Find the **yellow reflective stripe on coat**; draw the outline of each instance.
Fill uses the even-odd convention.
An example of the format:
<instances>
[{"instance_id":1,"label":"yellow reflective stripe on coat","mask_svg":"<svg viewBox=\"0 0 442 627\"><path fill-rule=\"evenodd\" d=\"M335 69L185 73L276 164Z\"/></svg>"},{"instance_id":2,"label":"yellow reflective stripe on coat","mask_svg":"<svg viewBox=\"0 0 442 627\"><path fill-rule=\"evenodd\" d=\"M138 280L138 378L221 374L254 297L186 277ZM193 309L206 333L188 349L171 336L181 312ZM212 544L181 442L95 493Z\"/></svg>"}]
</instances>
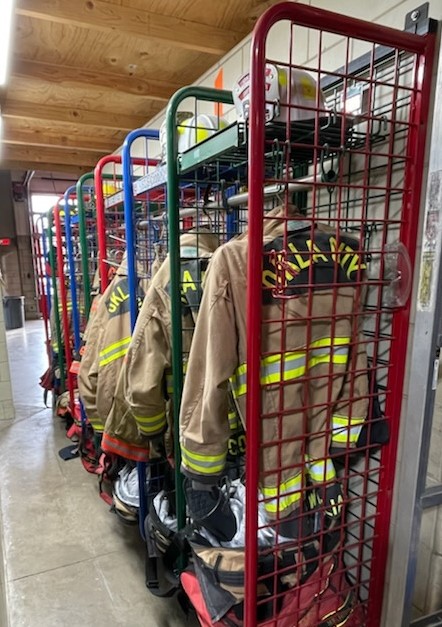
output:
<instances>
[{"instance_id":1,"label":"yellow reflective stripe on coat","mask_svg":"<svg viewBox=\"0 0 442 627\"><path fill-rule=\"evenodd\" d=\"M100 433L104 432L104 426L99 418L95 417L89 417L88 419L95 432Z\"/></svg>"},{"instance_id":2,"label":"yellow reflective stripe on coat","mask_svg":"<svg viewBox=\"0 0 442 627\"><path fill-rule=\"evenodd\" d=\"M127 353L131 339L130 335L129 337L123 339L108 346L100 351L99 355L101 359L99 363L99 367L106 365L125 355Z\"/></svg>"},{"instance_id":3,"label":"yellow reflective stripe on coat","mask_svg":"<svg viewBox=\"0 0 442 627\"><path fill-rule=\"evenodd\" d=\"M166 414L164 411L156 415L151 416L147 416L133 415L136 421L141 432L146 435L150 435L155 434L163 430L166 424Z\"/></svg>"},{"instance_id":4,"label":"yellow reflective stripe on coat","mask_svg":"<svg viewBox=\"0 0 442 627\"><path fill-rule=\"evenodd\" d=\"M99 363L99 367L101 367L124 356L128 352L128 348L125 348L113 354L106 358L101 360Z\"/></svg>"},{"instance_id":5,"label":"yellow reflective stripe on coat","mask_svg":"<svg viewBox=\"0 0 442 627\"><path fill-rule=\"evenodd\" d=\"M360 417L353 417L338 415L333 415L332 420L332 440L334 443L345 444L356 444L365 421L365 419Z\"/></svg>"},{"instance_id":6,"label":"yellow reflective stripe on coat","mask_svg":"<svg viewBox=\"0 0 442 627\"><path fill-rule=\"evenodd\" d=\"M305 375L307 371L320 364L329 363L346 365L348 360L350 337L337 337L335 338L322 338L311 343L308 351L304 350L289 352L283 354L279 353L265 357L261 361L261 371L260 384L267 385L294 380ZM231 379L232 389L236 397L246 394L247 389L246 377L247 373L247 364L241 364Z\"/></svg>"},{"instance_id":7,"label":"yellow reflective stripe on coat","mask_svg":"<svg viewBox=\"0 0 442 627\"><path fill-rule=\"evenodd\" d=\"M283 482L279 486L271 487L265 486L261 487L261 491L264 497L269 500L264 501L264 506L267 512L272 514L281 512L295 504L301 499L302 481L302 475L301 473Z\"/></svg>"},{"instance_id":8,"label":"yellow reflective stripe on coat","mask_svg":"<svg viewBox=\"0 0 442 627\"><path fill-rule=\"evenodd\" d=\"M315 482L321 482L330 481L336 478L336 471L333 463L331 459L317 459L315 460L308 456L306 456L305 459L311 480Z\"/></svg>"},{"instance_id":9,"label":"yellow reflective stripe on coat","mask_svg":"<svg viewBox=\"0 0 442 627\"><path fill-rule=\"evenodd\" d=\"M67 311L71 311L72 309L72 305L71 303L67 303L66 308ZM60 314L61 313L62 313L64 308L63 304L59 304L58 309Z\"/></svg>"},{"instance_id":10,"label":"yellow reflective stripe on coat","mask_svg":"<svg viewBox=\"0 0 442 627\"><path fill-rule=\"evenodd\" d=\"M215 474L220 472L224 469L227 453L227 451L217 455L208 455L192 452L181 445L182 461L186 467L201 475L208 474Z\"/></svg>"},{"instance_id":11,"label":"yellow reflective stripe on coat","mask_svg":"<svg viewBox=\"0 0 442 627\"><path fill-rule=\"evenodd\" d=\"M230 411L228 414L229 427L231 431L236 431L239 427L239 423L238 416L236 411Z\"/></svg>"},{"instance_id":12,"label":"yellow reflective stripe on coat","mask_svg":"<svg viewBox=\"0 0 442 627\"><path fill-rule=\"evenodd\" d=\"M129 336L110 345L101 350L99 354L100 356L101 357L109 354L117 349L130 343L131 337L132 336Z\"/></svg>"}]
</instances>

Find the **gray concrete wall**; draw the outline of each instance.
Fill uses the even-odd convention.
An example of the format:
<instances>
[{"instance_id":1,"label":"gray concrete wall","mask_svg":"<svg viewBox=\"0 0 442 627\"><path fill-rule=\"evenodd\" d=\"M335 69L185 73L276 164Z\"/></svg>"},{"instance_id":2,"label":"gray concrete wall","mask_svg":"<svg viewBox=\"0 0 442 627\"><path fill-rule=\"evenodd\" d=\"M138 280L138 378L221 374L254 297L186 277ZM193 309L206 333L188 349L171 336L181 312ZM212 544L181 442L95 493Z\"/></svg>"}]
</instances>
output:
<instances>
[{"instance_id":1,"label":"gray concrete wall","mask_svg":"<svg viewBox=\"0 0 442 627\"><path fill-rule=\"evenodd\" d=\"M25 196L13 196L13 183L9 172L0 171L0 191L3 195L0 205L2 218L0 222L0 237L11 237L11 245L0 250L0 267L5 283L5 294L12 296L25 296L25 313L26 319L35 319L39 317L36 295L35 276L33 264L28 203Z\"/></svg>"}]
</instances>

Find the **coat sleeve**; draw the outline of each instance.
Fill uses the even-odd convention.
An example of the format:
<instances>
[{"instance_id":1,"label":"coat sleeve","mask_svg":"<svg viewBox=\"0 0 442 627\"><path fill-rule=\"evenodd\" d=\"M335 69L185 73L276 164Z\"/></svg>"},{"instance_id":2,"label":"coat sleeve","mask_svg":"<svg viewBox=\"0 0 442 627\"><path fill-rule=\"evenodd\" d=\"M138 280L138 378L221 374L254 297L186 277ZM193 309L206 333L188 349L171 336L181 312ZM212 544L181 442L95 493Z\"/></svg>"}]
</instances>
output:
<instances>
[{"instance_id":1,"label":"coat sleeve","mask_svg":"<svg viewBox=\"0 0 442 627\"><path fill-rule=\"evenodd\" d=\"M114 396L119 375L123 365L123 361L131 341L130 322L129 311L115 315L111 320L109 317L101 335L100 348L98 355L98 369L97 378L96 401L97 411L103 427L111 409Z\"/></svg>"},{"instance_id":2,"label":"coat sleeve","mask_svg":"<svg viewBox=\"0 0 442 627\"><path fill-rule=\"evenodd\" d=\"M166 371L170 366L170 316L156 292L156 288L151 287L147 293L137 320L132 339L126 357L126 362L124 382L124 397L137 423L140 434L152 438L162 434L166 428Z\"/></svg>"},{"instance_id":3,"label":"coat sleeve","mask_svg":"<svg viewBox=\"0 0 442 627\"><path fill-rule=\"evenodd\" d=\"M87 329L87 338L79 368L78 379L78 383L79 393L88 419L94 429L102 432L102 425L98 415L97 404L98 359L102 329L98 310Z\"/></svg>"},{"instance_id":4,"label":"coat sleeve","mask_svg":"<svg viewBox=\"0 0 442 627\"><path fill-rule=\"evenodd\" d=\"M230 284L224 251L222 247L215 253L209 265L205 280L205 286L192 343L184 386L180 416L180 439L182 459L182 470L189 478L208 483L217 479L224 471L230 434L229 421L229 390L228 383L237 366L237 334L235 321L234 308L229 288Z\"/></svg>"},{"instance_id":5,"label":"coat sleeve","mask_svg":"<svg viewBox=\"0 0 442 627\"><path fill-rule=\"evenodd\" d=\"M356 336L356 341L352 346L348 364L348 368L338 402L333 409L332 422L332 432L331 445L335 448L341 448L346 449L355 447L367 416L369 404L369 396L366 345L361 329Z\"/></svg>"}]
</instances>

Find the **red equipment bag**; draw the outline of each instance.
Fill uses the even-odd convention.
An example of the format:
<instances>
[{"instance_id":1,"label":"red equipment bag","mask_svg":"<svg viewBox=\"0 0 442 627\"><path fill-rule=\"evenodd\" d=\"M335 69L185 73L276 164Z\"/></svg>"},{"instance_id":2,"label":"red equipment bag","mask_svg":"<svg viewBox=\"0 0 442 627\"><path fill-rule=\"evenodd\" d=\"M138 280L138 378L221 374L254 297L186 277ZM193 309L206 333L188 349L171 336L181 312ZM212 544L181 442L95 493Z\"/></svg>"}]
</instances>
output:
<instances>
[{"instance_id":1,"label":"red equipment bag","mask_svg":"<svg viewBox=\"0 0 442 627\"><path fill-rule=\"evenodd\" d=\"M334 555L312 574L308 581L302 585L286 592L283 599L282 608L277 617L258 623L264 627L362 627L365 623L365 617L362 607L357 599L354 591L345 574L345 568L338 556ZM229 611L224 617L215 623L211 619L201 589L197 576L191 569L181 573L181 584L195 611L202 627L239 627L243 626L243 620L236 615L234 610Z\"/></svg>"}]
</instances>

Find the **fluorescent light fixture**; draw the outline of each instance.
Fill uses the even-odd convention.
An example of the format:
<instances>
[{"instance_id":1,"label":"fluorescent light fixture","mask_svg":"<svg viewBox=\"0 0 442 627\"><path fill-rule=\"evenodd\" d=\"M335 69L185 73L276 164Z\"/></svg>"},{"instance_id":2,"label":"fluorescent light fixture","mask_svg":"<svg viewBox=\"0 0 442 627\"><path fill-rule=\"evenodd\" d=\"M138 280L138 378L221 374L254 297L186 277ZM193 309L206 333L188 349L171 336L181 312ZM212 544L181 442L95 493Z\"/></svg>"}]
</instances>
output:
<instances>
[{"instance_id":1,"label":"fluorescent light fixture","mask_svg":"<svg viewBox=\"0 0 442 627\"><path fill-rule=\"evenodd\" d=\"M0 86L4 85L6 81L9 53L9 47L11 39L11 34L14 0L0 0Z\"/></svg>"}]
</instances>

